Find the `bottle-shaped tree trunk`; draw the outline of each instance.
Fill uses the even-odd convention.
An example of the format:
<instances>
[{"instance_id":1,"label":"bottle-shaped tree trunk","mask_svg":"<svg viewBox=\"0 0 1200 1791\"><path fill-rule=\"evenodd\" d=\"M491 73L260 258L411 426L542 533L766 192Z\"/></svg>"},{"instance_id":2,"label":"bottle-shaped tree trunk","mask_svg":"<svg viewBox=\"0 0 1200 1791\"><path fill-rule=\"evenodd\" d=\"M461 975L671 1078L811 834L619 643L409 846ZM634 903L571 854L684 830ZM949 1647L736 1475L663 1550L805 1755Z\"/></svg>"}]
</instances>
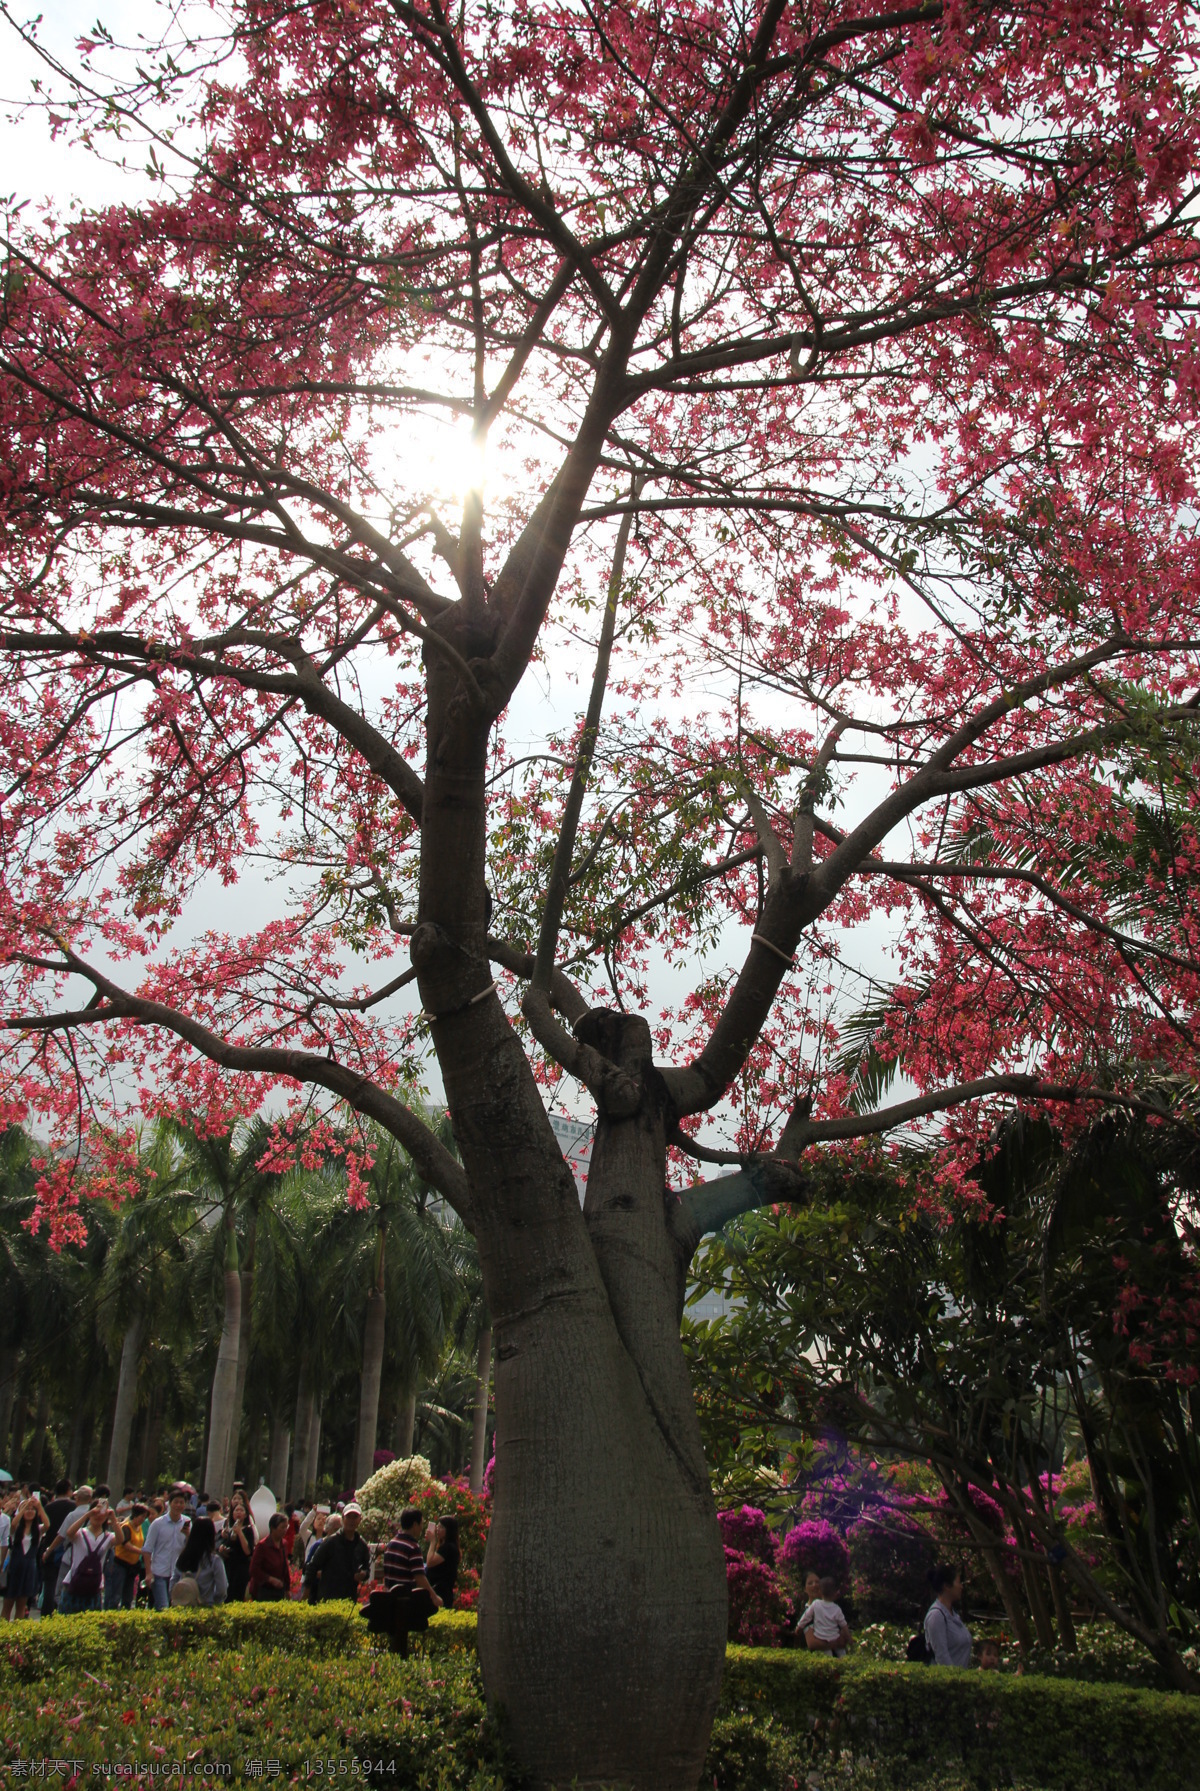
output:
<instances>
[{"instance_id":1,"label":"bottle-shaped tree trunk","mask_svg":"<svg viewBox=\"0 0 1200 1791\"><path fill-rule=\"evenodd\" d=\"M125 1484L133 1423L137 1401L137 1387L142 1331L141 1313L134 1315L127 1327L123 1341L106 1474L115 1501Z\"/></svg>"},{"instance_id":2,"label":"bottle-shaped tree trunk","mask_svg":"<svg viewBox=\"0 0 1200 1791\"><path fill-rule=\"evenodd\" d=\"M354 1474L355 1487L363 1485L373 1471L378 1425L378 1416L385 1343L386 1313L386 1297L384 1279L386 1235L382 1217L377 1229L372 1285L367 1300L364 1328L363 1354Z\"/></svg>"},{"instance_id":3,"label":"bottle-shaped tree trunk","mask_svg":"<svg viewBox=\"0 0 1200 1791\"><path fill-rule=\"evenodd\" d=\"M487 1424L491 1381L493 1334L489 1323L481 1328L477 1356L477 1377L473 1417L472 1449L469 1476L470 1490L477 1494L481 1491L486 1464Z\"/></svg>"},{"instance_id":4,"label":"bottle-shaped tree trunk","mask_svg":"<svg viewBox=\"0 0 1200 1791\"><path fill-rule=\"evenodd\" d=\"M665 1119L652 1075L639 1110L620 1118L600 1117L583 1214L566 1164L547 1163L544 1196L513 1203L510 1223L485 1223L477 1234L495 1343L496 1457L492 1521L479 1612L479 1651L489 1702L503 1710L515 1750L537 1786L630 1787L634 1791L696 1791L724 1667L727 1615L724 1558L679 1330L685 1266L667 1223ZM603 1015L605 1053L638 1077L649 1062L650 1030L639 1020Z\"/></svg>"},{"instance_id":5,"label":"bottle-shaped tree trunk","mask_svg":"<svg viewBox=\"0 0 1200 1791\"><path fill-rule=\"evenodd\" d=\"M214 1498L228 1494L231 1475L227 1478L227 1464L231 1455L230 1432L233 1420L241 1323L241 1283L234 1216L231 1206L225 1213L226 1245L224 1279L224 1314L210 1404L210 1420L205 1464L202 1476L205 1490Z\"/></svg>"}]
</instances>

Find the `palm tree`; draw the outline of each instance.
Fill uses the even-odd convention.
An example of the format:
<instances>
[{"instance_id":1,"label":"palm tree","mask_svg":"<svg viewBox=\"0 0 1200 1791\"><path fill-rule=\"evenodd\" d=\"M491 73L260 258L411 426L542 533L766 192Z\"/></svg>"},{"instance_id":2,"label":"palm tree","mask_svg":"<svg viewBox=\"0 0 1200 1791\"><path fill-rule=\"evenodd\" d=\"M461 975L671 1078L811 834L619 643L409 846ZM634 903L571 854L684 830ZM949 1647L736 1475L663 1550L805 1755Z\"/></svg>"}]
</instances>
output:
<instances>
[{"instance_id":1,"label":"palm tree","mask_svg":"<svg viewBox=\"0 0 1200 1791\"><path fill-rule=\"evenodd\" d=\"M241 1419L241 1400L246 1370L242 1362L243 1338L243 1307L249 1319L253 1289L244 1287L239 1261L238 1219L243 1209L250 1215L252 1228L256 1223L258 1208L279 1183L279 1173L259 1167L271 1137L270 1124L262 1119L249 1128L238 1127L219 1135L206 1135L177 1123L174 1128L188 1168L196 1178L196 1197L210 1199L214 1213L219 1210L223 1299L223 1318L212 1385L207 1450L201 1476L207 1490L216 1497L227 1493L233 1476ZM247 1323L244 1348L249 1349L249 1327ZM252 1243L248 1261L253 1263Z\"/></svg>"},{"instance_id":2,"label":"palm tree","mask_svg":"<svg viewBox=\"0 0 1200 1791\"><path fill-rule=\"evenodd\" d=\"M136 1187L115 1214L115 1230L99 1279L100 1332L120 1354L116 1396L106 1472L107 1481L116 1492L126 1481L144 1342L166 1326L177 1309L177 1276L169 1272L184 1260L183 1236L194 1220L195 1202L191 1190L180 1185L187 1168L174 1130L160 1123L149 1132L137 1134Z\"/></svg>"}]
</instances>

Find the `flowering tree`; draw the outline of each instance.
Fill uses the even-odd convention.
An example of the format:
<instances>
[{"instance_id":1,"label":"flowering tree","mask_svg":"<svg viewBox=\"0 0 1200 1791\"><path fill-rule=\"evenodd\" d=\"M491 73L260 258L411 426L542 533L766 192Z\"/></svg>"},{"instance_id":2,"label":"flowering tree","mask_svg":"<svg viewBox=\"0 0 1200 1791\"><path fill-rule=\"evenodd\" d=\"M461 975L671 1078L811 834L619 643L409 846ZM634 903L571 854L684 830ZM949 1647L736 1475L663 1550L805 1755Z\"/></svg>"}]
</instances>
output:
<instances>
[{"instance_id":1,"label":"flowering tree","mask_svg":"<svg viewBox=\"0 0 1200 1791\"><path fill-rule=\"evenodd\" d=\"M726 1626L722 1549L678 1334L686 1266L700 1236L739 1209L803 1197L805 1151L947 1114L945 1181L996 1102L1138 1098L1109 1072L1113 1057L1185 1058L1195 1027L1196 323L1194 21L1175 3L761 1L711 9L671 0L443 8L441 0L231 0L156 57L87 38L52 116L90 145L142 131L160 189L140 205L10 226L0 342L4 805L0 953L7 968L5 1112L51 1116L60 1135L128 1088L221 1127L264 1100L333 1098L392 1133L476 1235L496 1353L496 1499L479 1623L485 1681L535 1782L694 1787L717 1694ZM901 966L849 1040L836 1035L848 932L889 913L902 923ZM563 1075L589 1092L599 1119L584 1210L548 1122L539 1080ZM589 694L529 747L529 682L569 647ZM257 860L285 871L291 898L267 925L238 925L232 885ZM432 1042L462 1164L401 1097ZM469 478L456 521L430 488L430 444L447 429ZM78 1223L70 1161L59 1155L42 1180L42 1214L59 1235ZM735 1175L665 1196L670 1151L731 1164ZM678 1010L654 1011L647 976L694 953L694 980ZM738 968L715 974L700 961L719 933ZM351 1197L365 1198L364 1153L350 1149ZM879 1105L898 1068L916 1092Z\"/></svg>"}]
</instances>

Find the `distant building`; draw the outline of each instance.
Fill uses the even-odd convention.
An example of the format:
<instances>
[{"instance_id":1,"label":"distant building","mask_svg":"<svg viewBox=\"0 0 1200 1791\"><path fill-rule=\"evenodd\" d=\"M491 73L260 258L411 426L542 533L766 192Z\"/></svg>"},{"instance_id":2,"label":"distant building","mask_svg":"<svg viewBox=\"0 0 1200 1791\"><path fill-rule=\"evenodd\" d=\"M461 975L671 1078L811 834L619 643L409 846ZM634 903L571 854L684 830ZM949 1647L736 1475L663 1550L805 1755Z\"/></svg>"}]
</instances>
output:
<instances>
[{"instance_id":1,"label":"distant building","mask_svg":"<svg viewBox=\"0 0 1200 1791\"><path fill-rule=\"evenodd\" d=\"M565 1159L573 1174L582 1207L584 1201L595 1127L594 1123L551 1114L549 1120ZM731 1308L725 1294L711 1289L687 1309L693 1320L710 1320L721 1316Z\"/></svg>"}]
</instances>

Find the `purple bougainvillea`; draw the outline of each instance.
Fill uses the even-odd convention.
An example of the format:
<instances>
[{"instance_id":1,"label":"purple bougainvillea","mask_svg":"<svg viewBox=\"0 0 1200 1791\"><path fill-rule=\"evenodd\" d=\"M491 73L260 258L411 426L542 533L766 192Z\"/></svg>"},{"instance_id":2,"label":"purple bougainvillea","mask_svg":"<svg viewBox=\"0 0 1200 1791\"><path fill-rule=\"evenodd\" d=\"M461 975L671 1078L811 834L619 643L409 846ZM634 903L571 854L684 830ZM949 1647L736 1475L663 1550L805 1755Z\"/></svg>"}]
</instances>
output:
<instances>
[{"instance_id":1,"label":"purple bougainvillea","mask_svg":"<svg viewBox=\"0 0 1200 1791\"><path fill-rule=\"evenodd\" d=\"M738 1509L720 1512L718 1518L726 1548L755 1558L769 1565L774 1564L776 1548L775 1540L767 1526L765 1514L761 1509L744 1505Z\"/></svg>"},{"instance_id":2,"label":"purple bougainvillea","mask_svg":"<svg viewBox=\"0 0 1200 1791\"><path fill-rule=\"evenodd\" d=\"M801 1589L807 1573L833 1578L840 1591L849 1584L850 1561L848 1549L842 1537L832 1524L823 1519L806 1519L787 1533L778 1551L778 1566L789 1582Z\"/></svg>"},{"instance_id":3,"label":"purple bougainvillea","mask_svg":"<svg viewBox=\"0 0 1200 1791\"><path fill-rule=\"evenodd\" d=\"M728 1636L730 1641L753 1646L777 1646L781 1632L791 1615L790 1603L773 1568L761 1558L727 1546L725 1552L728 1592Z\"/></svg>"}]
</instances>

